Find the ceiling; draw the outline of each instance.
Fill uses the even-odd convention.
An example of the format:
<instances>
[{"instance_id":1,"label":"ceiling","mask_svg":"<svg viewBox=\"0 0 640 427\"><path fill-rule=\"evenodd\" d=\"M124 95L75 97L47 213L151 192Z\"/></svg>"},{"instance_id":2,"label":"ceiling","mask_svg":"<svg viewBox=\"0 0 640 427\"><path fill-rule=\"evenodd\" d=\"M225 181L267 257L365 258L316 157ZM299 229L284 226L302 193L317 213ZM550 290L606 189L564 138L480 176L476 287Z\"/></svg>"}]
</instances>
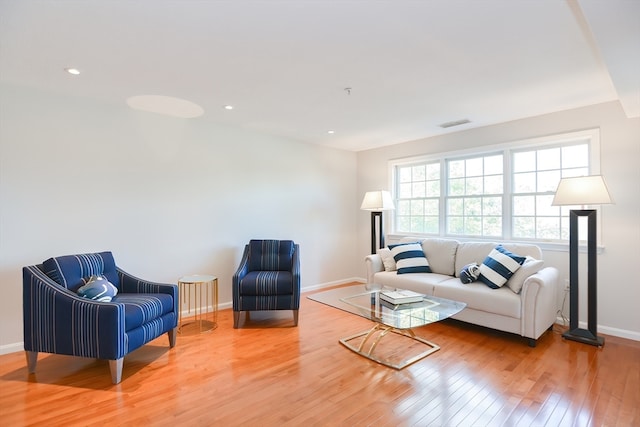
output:
<instances>
[{"instance_id":1,"label":"ceiling","mask_svg":"<svg viewBox=\"0 0 640 427\"><path fill-rule=\"evenodd\" d=\"M27 87L129 108L125 100L138 94L177 97L202 106L204 116L179 120L204 120L226 126L236 126L303 142L356 151L619 99L628 117L640 117L640 2L635 0L481 0L368 0L210 0L64 1L0 0L0 82L6 85ZM471 123L445 129L440 124L464 119ZM75 77L63 71L66 67L77 67L82 73Z\"/></svg>"}]
</instances>

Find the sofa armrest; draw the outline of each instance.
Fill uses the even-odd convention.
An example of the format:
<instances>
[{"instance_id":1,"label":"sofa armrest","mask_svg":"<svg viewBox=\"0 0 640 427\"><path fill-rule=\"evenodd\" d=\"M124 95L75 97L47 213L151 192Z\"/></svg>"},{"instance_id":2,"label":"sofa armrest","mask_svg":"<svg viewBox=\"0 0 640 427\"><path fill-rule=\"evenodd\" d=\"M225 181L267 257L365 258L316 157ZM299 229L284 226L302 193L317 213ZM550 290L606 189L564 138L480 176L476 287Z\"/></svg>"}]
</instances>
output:
<instances>
[{"instance_id":1,"label":"sofa armrest","mask_svg":"<svg viewBox=\"0 0 640 427\"><path fill-rule=\"evenodd\" d=\"M124 305L120 303L99 302L82 298L62 287L50 278L36 266L23 267L23 321L24 347L26 351L62 354L92 358L116 360L121 358L128 352L125 336L125 314Z\"/></svg>"},{"instance_id":2,"label":"sofa armrest","mask_svg":"<svg viewBox=\"0 0 640 427\"><path fill-rule=\"evenodd\" d=\"M529 338L536 339L555 323L557 314L558 270L553 267L546 267L525 280L521 293L522 314L521 327L522 335Z\"/></svg>"},{"instance_id":3,"label":"sofa armrest","mask_svg":"<svg viewBox=\"0 0 640 427\"><path fill-rule=\"evenodd\" d=\"M377 254L373 254L365 257L365 261L367 273L367 283L370 284L374 283L374 277L375 273L379 272L384 271L384 267L381 256Z\"/></svg>"}]
</instances>

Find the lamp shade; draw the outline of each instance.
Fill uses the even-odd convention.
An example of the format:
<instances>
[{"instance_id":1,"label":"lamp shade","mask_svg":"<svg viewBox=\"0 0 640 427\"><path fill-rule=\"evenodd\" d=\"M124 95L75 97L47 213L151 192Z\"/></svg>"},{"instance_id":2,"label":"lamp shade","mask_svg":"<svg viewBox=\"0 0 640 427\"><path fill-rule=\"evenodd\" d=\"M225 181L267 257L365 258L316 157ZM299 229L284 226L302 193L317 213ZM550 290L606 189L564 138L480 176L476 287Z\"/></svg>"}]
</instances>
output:
<instances>
[{"instance_id":1,"label":"lamp shade","mask_svg":"<svg viewBox=\"0 0 640 427\"><path fill-rule=\"evenodd\" d=\"M552 206L575 205L590 205L609 204L613 203L608 191L604 178L600 175L586 176L565 178L561 179L552 202Z\"/></svg>"},{"instance_id":2,"label":"lamp shade","mask_svg":"<svg viewBox=\"0 0 640 427\"><path fill-rule=\"evenodd\" d=\"M366 193L363 200L361 207L362 210L375 211L394 210L394 205L393 201L389 192L381 190L379 191L371 191Z\"/></svg>"}]
</instances>

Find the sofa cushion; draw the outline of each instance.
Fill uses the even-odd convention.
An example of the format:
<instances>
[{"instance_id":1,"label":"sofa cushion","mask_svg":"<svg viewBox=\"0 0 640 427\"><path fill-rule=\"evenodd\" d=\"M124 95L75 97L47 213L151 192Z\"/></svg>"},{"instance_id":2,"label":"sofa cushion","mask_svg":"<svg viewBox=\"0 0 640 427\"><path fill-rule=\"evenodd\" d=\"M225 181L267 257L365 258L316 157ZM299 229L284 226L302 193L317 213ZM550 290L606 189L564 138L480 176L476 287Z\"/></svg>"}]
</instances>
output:
<instances>
[{"instance_id":1,"label":"sofa cushion","mask_svg":"<svg viewBox=\"0 0 640 427\"><path fill-rule=\"evenodd\" d=\"M460 272L464 266L476 262L479 266L491 251L492 249L496 247L497 243L493 242L461 242L458 246L455 258L455 274L458 278Z\"/></svg>"},{"instance_id":2,"label":"sofa cushion","mask_svg":"<svg viewBox=\"0 0 640 427\"><path fill-rule=\"evenodd\" d=\"M401 289L410 290L427 295L433 294L433 290L434 286L441 282L451 279L451 276L434 273L419 273L398 275L397 272L379 272L374 275L374 282L378 285L385 286L394 289Z\"/></svg>"},{"instance_id":3,"label":"sofa cushion","mask_svg":"<svg viewBox=\"0 0 640 427\"><path fill-rule=\"evenodd\" d=\"M79 288L85 284L91 276L103 276L119 290L119 278L113 256L111 252L102 252L74 255L70 255L50 258L43 262L43 271L54 281L73 292L77 292Z\"/></svg>"},{"instance_id":4,"label":"sofa cushion","mask_svg":"<svg viewBox=\"0 0 640 427\"><path fill-rule=\"evenodd\" d=\"M422 247L432 272L442 274L453 276L455 275L455 264L456 254L459 242L451 239L429 238L422 241Z\"/></svg>"},{"instance_id":5,"label":"sofa cushion","mask_svg":"<svg viewBox=\"0 0 640 427\"><path fill-rule=\"evenodd\" d=\"M397 274L420 273L427 273L431 272L428 261L420 243L408 243L406 244L390 245L389 248L390 248L396 263L397 270Z\"/></svg>"},{"instance_id":6,"label":"sofa cushion","mask_svg":"<svg viewBox=\"0 0 640 427\"><path fill-rule=\"evenodd\" d=\"M525 280L530 276L536 273L541 270L544 264L544 261L535 259L529 256L527 256L524 263L513 275L507 282L506 284L511 290L517 294L520 293Z\"/></svg>"},{"instance_id":7,"label":"sofa cushion","mask_svg":"<svg viewBox=\"0 0 640 427\"><path fill-rule=\"evenodd\" d=\"M515 294L509 289L505 287L494 290L488 287L481 282L476 282L468 284L463 284L459 279L451 278L448 280L440 282L434 288L433 296L445 298L466 303L468 308L515 318L521 318L521 301L520 296Z\"/></svg>"},{"instance_id":8,"label":"sofa cushion","mask_svg":"<svg viewBox=\"0 0 640 427\"><path fill-rule=\"evenodd\" d=\"M238 295L243 296L262 296L291 295L294 291L294 285L293 274L288 271L251 271L242 278L238 284Z\"/></svg>"},{"instance_id":9,"label":"sofa cushion","mask_svg":"<svg viewBox=\"0 0 640 427\"><path fill-rule=\"evenodd\" d=\"M112 284L103 276L91 276L85 285L81 286L78 290L78 295L85 298L102 302L109 302L118 292L117 288Z\"/></svg>"},{"instance_id":10,"label":"sofa cushion","mask_svg":"<svg viewBox=\"0 0 640 427\"><path fill-rule=\"evenodd\" d=\"M498 245L488 255L480 266L480 273L479 280L491 288L496 289L502 287L520 267L525 262L525 257L520 256L505 249L502 245Z\"/></svg>"},{"instance_id":11,"label":"sofa cushion","mask_svg":"<svg viewBox=\"0 0 640 427\"><path fill-rule=\"evenodd\" d=\"M173 297L168 294L130 294L118 294L112 300L112 302L123 303L125 307L125 331L129 331L155 320L168 313L172 312L174 308L174 304Z\"/></svg>"}]
</instances>

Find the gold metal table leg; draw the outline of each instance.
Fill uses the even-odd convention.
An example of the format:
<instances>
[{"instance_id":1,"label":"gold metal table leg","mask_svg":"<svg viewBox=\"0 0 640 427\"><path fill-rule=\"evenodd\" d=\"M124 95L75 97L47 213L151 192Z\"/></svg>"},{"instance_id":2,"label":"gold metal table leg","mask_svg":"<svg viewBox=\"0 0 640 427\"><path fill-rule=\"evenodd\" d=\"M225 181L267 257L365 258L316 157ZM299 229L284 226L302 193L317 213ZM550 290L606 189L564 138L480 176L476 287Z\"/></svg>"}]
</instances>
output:
<instances>
[{"instance_id":1,"label":"gold metal table leg","mask_svg":"<svg viewBox=\"0 0 640 427\"><path fill-rule=\"evenodd\" d=\"M179 325L178 331L181 333L185 332L185 326L192 324L197 327L197 332L201 333L215 329L217 325L218 297L218 279L214 276L208 276L197 275L193 276L185 276L178 281L179 285L180 298ZM185 321L183 313L186 305L186 311L190 316L193 306L193 321L189 320Z\"/></svg>"},{"instance_id":2,"label":"gold metal table leg","mask_svg":"<svg viewBox=\"0 0 640 427\"><path fill-rule=\"evenodd\" d=\"M369 330L339 340L339 342L352 351L368 359L389 367L400 370L411 364L416 362L439 350L439 346L416 335L411 329L401 330L388 326L377 323ZM399 335L426 345L428 349L412 357L400 360L397 364L381 356L377 356L374 352L376 348L383 338L390 333ZM364 350L367 341L377 334L368 350ZM354 345L351 341L363 337L359 345Z\"/></svg>"}]
</instances>

